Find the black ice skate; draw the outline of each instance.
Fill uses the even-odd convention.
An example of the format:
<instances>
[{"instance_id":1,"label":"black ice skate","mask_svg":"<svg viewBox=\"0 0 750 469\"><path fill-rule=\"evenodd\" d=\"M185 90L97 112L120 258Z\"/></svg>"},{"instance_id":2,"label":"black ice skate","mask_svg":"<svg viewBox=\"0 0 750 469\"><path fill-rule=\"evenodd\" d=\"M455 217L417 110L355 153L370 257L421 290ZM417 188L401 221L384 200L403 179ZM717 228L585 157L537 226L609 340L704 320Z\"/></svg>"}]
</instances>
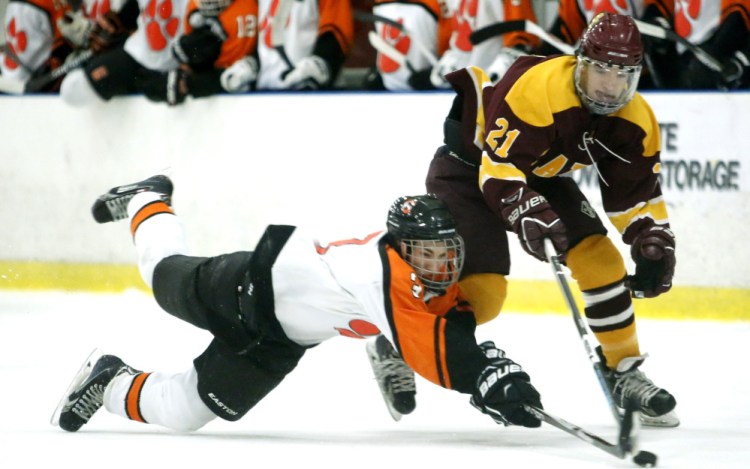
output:
<instances>
[{"instance_id":1,"label":"black ice skate","mask_svg":"<svg viewBox=\"0 0 750 469\"><path fill-rule=\"evenodd\" d=\"M388 340L380 334L374 341L370 341L366 346L368 356L381 392L390 414L395 421L399 421L402 415L411 413L416 407L415 395L416 391L414 372L403 360Z\"/></svg>"},{"instance_id":2,"label":"black ice skate","mask_svg":"<svg viewBox=\"0 0 750 469\"><path fill-rule=\"evenodd\" d=\"M51 423L69 432L74 432L80 429L102 406L105 389L114 378L123 373L136 374L140 372L126 365L120 358L110 355L104 355L96 348L85 361L81 368L75 376L62 398L54 412Z\"/></svg>"},{"instance_id":3,"label":"black ice skate","mask_svg":"<svg viewBox=\"0 0 750 469\"><path fill-rule=\"evenodd\" d=\"M119 220L127 218L127 207L130 200L138 193L148 191L159 193L168 205L171 201L171 197L173 190L173 185L171 180L167 176L161 175L156 175L142 181L130 184L114 187L108 192L100 196L95 202L92 207L92 213L95 220L99 223L105 223Z\"/></svg>"},{"instance_id":4,"label":"black ice skate","mask_svg":"<svg viewBox=\"0 0 750 469\"><path fill-rule=\"evenodd\" d=\"M639 413L640 420L643 425L659 427L677 427L680 422L674 410L676 403L674 396L664 389L657 386L638 368L644 361L647 355L636 357L629 357L622 360L618 365L616 370L607 369L605 376L618 407L623 408L629 401ZM605 362L599 347L598 350L603 363Z\"/></svg>"}]
</instances>

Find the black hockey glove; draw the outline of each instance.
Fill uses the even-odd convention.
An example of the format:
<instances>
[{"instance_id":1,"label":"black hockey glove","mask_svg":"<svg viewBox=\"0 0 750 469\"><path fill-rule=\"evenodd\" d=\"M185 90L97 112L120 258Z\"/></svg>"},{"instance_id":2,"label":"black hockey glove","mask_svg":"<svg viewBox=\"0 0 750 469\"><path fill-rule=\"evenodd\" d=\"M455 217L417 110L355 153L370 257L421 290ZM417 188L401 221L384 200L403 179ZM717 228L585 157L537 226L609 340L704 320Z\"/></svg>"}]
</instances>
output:
<instances>
[{"instance_id":1,"label":"black hockey glove","mask_svg":"<svg viewBox=\"0 0 750 469\"><path fill-rule=\"evenodd\" d=\"M502 199L501 211L505 222L518 236L524 251L543 261L547 261L544 246L544 239L549 238L555 246L556 251L560 254L564 254L567 250L568 243L565 226L544 197L524 185L517 190L512 196Z\"/></svg>"},{"instance_id":2,"label":"black hockey glove","mask_svg":"<svg viewBox=\"0 0 750 469\"><path fill-rule=\"evenodd\" d=\"M636 265L635 275L628 276L626 282L635 298L652 298L668 291L671 287L676 264L675 251L676 244L674 235L670 229L657 226L650 226L637 235L631 246L631 255Z\"/></svg>"},{"instance_id":3,"label":"black hockey glove","mask_svg":"<svg viewBox=\"0 0 750 469\"><path fill-rule=\"evenodd\" d=\"M172 49L173 56L180 62L195 68L207 68L212 67L220 55L223 42L228 38L220 22L215 18L206 18L198 13L193 13L190 17L190 21L194 28L190 33L182 36L173 44Z\"/></svg>"},{"instance_id":4,"label":"black hockey glove","mask_svg":"<svg viewBox=\"0 0 750 469\"><path fill-rule=\"evenodd\" d=\"M530 378L518 364L507 358L502 350L496 348L492 342L486 342L480 345L487 356L491 358L491 363L481 373L477 381L476 389L470 401L472 405L482 412L488 415L498 424L509 425L517 425L534 428L541 426L541 421L525 409L524 404L542 408L539 392L530 383Z\"/></svg>"}]
</instances>

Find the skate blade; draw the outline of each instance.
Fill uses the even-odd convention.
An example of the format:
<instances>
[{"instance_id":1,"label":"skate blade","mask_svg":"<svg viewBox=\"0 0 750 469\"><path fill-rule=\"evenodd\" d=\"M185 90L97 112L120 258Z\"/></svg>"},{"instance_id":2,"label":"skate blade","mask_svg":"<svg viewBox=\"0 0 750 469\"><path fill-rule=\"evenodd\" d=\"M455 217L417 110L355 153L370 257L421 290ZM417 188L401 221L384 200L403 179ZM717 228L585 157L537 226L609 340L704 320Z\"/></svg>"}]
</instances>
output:
<instances>
[{"instance_id":1,"label":"skate blade","mask_svg":"<svg viewBox=\"0 0 750 469\"><path fill-rule=\"evenodd\" d=\"M95 363L104 354L97 348L95 348L83 363L63 395L54 411L50 421L51 425L55 426L59 426L59 419L63 408L67 402L68 396L88 378Z\"/></svg>"},{"instance_id":2,"label":"skate blade","mask_svg":"<svg viewBox=\"0 0 750 469\"><path fill-rule=\"evenodd\" d=\"M639 417L640 417L640 421L643 426L654 427L667 428L671 428L676 427L680 425L680 419L673 410L663 415L655 417L645 415L641 413Z\"/></svg>"},{"instance_id":3,"label":"skate blade","mask_svg":"<svg viewBox=\"0 0 750 469\"><path fill-rule=\"evenodd\" d=\"M397 422L401 420L402 414L395 409L389 400L387 396L387 392L381 384L380 381L375 378L382 397L386 405L388 411L393 420ZM374 342L372 342L367 344L366 348L368 353L368 358L374 373L377 377L376 366L377 355L375 351L370 349L370 347L374 347Z\"/></svg>"}]
</instances>

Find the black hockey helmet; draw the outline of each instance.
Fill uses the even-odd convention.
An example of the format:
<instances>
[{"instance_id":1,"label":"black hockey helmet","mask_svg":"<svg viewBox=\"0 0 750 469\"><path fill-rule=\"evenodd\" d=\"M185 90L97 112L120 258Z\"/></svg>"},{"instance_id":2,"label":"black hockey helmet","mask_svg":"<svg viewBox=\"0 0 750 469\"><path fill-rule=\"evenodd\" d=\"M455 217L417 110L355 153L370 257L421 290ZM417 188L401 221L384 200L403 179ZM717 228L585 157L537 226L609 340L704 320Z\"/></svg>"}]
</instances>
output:
<instances>
[{"instance_id":1,"label":"black hockey helmet","mask_svg":"<svg viewBox=\"0 0 750 469\"><path fill-rule=\"evenodd\" d=\"M434 292L442 292L458 280L464 261L464 249L463 240L457 231L457 224L445 203L432 194L413 196L401 196L393 202L388 213L387 222L389 242L413 269L426 288Z\"/></svg>"}]
</instances>

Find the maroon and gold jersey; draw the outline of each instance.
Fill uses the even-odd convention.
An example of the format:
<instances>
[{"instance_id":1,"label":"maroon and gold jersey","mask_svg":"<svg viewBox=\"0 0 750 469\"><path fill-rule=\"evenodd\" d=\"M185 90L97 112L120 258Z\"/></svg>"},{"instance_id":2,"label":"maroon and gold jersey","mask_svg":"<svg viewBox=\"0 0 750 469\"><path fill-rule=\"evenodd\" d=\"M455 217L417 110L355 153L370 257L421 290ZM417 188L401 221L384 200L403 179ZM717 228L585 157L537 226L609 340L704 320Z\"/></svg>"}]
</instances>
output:
<instances>
[{"instance_id":1,"label":"maroon and gold jersey","mask_svg":"<svg viewBox=\"0 0 750 469\"><path fill-rule=\"evenodd\" d=\"M448 79L464 100L463 131L465 158L479 167L478 183L490 208L500 215L501 199L510 195L508 191L534 177L547 178L559 177L592 165L599 176L603 208L628 245L642 223L651 222L668 227L668 217L659 182L660 162L660 137L658 123L649 105L639 93L621 110L605 116L597 116L588 112L579 99L574 86L575 56L537 57L521 57L494 87L481 69L471 67L448 74Z\"/></svg>"}]
</instances>

